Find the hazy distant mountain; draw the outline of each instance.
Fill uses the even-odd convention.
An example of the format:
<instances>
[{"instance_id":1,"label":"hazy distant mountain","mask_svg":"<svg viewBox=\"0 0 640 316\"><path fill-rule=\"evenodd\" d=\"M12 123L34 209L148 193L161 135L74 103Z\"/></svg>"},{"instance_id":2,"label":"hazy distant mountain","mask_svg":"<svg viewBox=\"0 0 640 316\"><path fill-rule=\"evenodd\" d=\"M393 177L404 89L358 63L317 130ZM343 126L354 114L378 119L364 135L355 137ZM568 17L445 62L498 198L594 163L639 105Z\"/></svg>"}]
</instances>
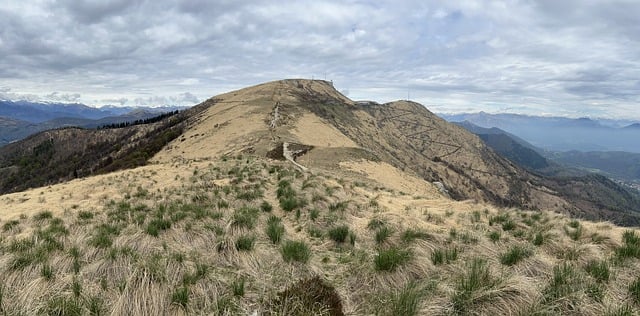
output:
<instances>
[{"instance_id":1,"label":"hazy distant mountain","mask_svg":"<svg viewBox=\"0 0 640 316\"><path fill-rule=\"evenodd\" d=\"M63 127L72 127L93 128L116 123L130 122L147 119L165 113L186 108L168 106L151 108L143 107L118 107L109 105L98 108L94 108L81 104L42 103L23 101L0 101L0 147L38 132Z\"/></svg>"},{"instance_id":2,"label":"hazy distant mountain","mask_svg":"<svg viewBox=\"0 0 640 316\"><path fill-rule=\"evenodd\" d=\"M532 116L513 114L492 114L481 112L475 113L457 114L453 115L441 114L446 120L455 122L468 121L478 126L487 128L496 127L515 135L525 140L535 146L545 150L558 151L568 151L572 150L585 151L620 151L640 153L640 128L623 128L611 126L624 126L628 121L621 121L617 124L612 120L605 120L601 123L600 121L587 118L571 119L573 118Z\"/></svg>"},{"instance_id":3,"label":"hazy distant mountain","mask_svg":"<svg viewBox=\"0 0 640 316\"><path fill-rule=\"evenodd\" d=\"M184 109L187 107L177 106L149 107L120 107L109 105L98 107L92 107L82 104L48 103L40 102L18 101L8 101L4 100L0 102L0 116L35 123L39 123L58 118L78 118L96 120L112 116L118 116L129 113L133 111L141 109L148 112L157 113L161 113Z\"/></svg>"},{"instance_id":4,"label":"hazy distant mountain","mask_svg":"<svg viewBox=\"0 0 640 316\"><path fill-rule=\"evenodd\" d=\"M640 154L624 152L589 152L570 151L566 152L559 152L549 153L548 158L561 163L572 166L590 170L600 172L619 179L636 181L640 181Z\"/></svg>"},{"instance_id":5,"label":"hazy distant mountain","mask_svg":"<svg viewBox=\"0 0 640 316\"><path fill-rule=\"evenodd\" d=\"M483 128L467 121L462 122L454 122L454 123L477 135L491 148L498 153L520 166L532 170L537 170L549 167L549 162L541 155L537 152L535 147L523 140L498 128Z\"/></svg>"}]
</instances>

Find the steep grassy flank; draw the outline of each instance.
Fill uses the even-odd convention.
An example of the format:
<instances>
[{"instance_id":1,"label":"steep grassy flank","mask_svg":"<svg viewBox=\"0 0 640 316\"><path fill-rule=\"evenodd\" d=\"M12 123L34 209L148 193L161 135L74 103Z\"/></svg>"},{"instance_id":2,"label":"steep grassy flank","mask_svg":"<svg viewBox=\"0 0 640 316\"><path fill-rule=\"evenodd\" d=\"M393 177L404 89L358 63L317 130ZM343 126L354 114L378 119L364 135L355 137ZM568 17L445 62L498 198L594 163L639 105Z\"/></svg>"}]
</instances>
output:
<instances>
[{"instance_id":1,"label":"steep grassy flank","mask_svg":"<svg viewBox=\"0 0 640 316\"><path fill-rule=\"evenodd\" d=\"M332 173L303 174L280 163L239 155L208 162L174 162L173 167L191 170L189 177L174 177L175 186L162 183L140 186L146 179L129 178L125 173L109 180L126 191L121 198L105 198L98 208L85 208L81 203L60 214L45 210L13 219L0 218L0 314L62 314L69 315L108 314L147 315L173 314L346 315L440 315L533 314L626 315L640 308L637 272L640 267L640 231L620 229L610 224L584 222L548 212L527 212L514 209L497 210L479 205L421 198L367 184L359 179L343 179ZM296 200L296 207L287 210L278 203L278 197Z\"/></svg>"}]
</instances>

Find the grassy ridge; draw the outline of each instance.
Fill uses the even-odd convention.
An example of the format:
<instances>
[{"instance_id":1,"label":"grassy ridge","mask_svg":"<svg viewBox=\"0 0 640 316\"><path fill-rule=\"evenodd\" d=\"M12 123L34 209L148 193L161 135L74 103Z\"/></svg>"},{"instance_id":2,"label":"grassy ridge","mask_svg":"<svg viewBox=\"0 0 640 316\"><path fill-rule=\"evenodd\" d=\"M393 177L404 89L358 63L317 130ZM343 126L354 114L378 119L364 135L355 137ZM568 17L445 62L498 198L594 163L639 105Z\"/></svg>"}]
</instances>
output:
<instances>
[{"instance_id":1,"label":"grassy ridge","mask_svg":"<svg viewBox=\"0 0 640 316\"><path fill-rule=\"evenodd\" d=\"M62 314L66 315L109 314L251 314L337 315L346 314L412 315L429 314L534 314L631 315L640 307L640 234L634 230L623 230L607 223L583 222L552 213L485 209L445 209L411 206L430 202L395 191L325 174L303 174L284 165L242 156L226 157L203 168L189 167L188 162L176 167L194 169L190 177L174 179L181 185L173 187L144 188L129 178L113 181L129 190L122 199L106 199L97 209L77 205L58 215L45 211L15 219L0 219L0 314Z\"/></svg>"}]
</instances>

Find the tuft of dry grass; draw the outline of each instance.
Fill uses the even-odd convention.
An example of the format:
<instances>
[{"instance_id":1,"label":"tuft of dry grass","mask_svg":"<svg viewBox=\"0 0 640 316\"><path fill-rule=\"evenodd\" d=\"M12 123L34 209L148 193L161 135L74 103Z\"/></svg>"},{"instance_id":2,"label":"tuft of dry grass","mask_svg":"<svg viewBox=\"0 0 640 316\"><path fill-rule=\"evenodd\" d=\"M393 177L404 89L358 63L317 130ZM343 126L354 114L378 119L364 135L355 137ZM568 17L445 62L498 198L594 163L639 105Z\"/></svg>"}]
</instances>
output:
<instances>
[{"instance_id":1,"label":"tuft of dry grass","mask_svg":"<svg viewBox=\"0 0 640 316\"><path fill-rule=\"evenodd\" d=\"M459 314L482 315L580 314L587 315L627 315L640 307L640 282L636 274L640 266L640 233L634 229L623 229L607 223L590 223L543 211L533 212L409 195L371 183L371 179L328 171L311 174L301 173L283 163L239 154L214 161L174 161L169 165L158 165L156 169L174 173L167 175L150 173L152 166L99 177L99 183L120 189L83 206L84 194L64 194L65 211L53 205L50 212L40 208L21 217L3 217L0 230L0 314L118 314L137 315L160 314L205 314L228 315L247 314L390 315ZM152 179L160 177L169 184L154 187ZM45 193L47 202L60 200ZM19 199L1 200L14 205Z\"/></svg>"}]
</instances>

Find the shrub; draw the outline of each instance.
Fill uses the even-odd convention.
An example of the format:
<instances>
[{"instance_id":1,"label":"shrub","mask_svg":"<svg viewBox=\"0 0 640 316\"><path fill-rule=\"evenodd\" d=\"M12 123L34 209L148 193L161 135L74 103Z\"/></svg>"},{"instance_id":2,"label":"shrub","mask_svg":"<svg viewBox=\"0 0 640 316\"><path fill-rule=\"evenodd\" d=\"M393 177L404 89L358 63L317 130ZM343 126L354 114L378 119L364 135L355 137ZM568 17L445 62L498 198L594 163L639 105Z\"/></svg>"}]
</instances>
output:
<instances>
[{"instance_id":1,"label":"shrub","mask_svg":"<svg viewBox=\"0 0 640 316\"><path fill-rule=\"evenodd\" d=\"M399 267L407 263L411 259L412 255L409 250L400 249L393 247L386 250L380 250L374 259L374 263L376 271L395 271Z\"/></svg>"},{"instance_id":2,"label":"shrub","mask_svg":"<svg viewBox=\"0 0 640 316\"><path fill-rule=\"evenodd\" d=\"M515 245L510 248L508 252L505 253L500 256L500 262L505 265L510 265L508 266L514 265L520 261L531 256L534 252L529 249L518 245Z\"/></svg>"},{"instance_id":3,"label":"shrub","mask_svg":"<svg viewBox=\"0 0 640 316\"><path fill-rule=\"evenodd\" d=\"M311 252L308 246L304 242L300 241L287 241L282 245L281 252L283 258L285 262L297 261L298 262L306 263L309 259L311 255Z\"/></svg>"},{"instance_id":4,"label":"shrub","mask_svg":"<svg viewBox=\"0 0 640 316\"><path fill-rule=\"evenodd\" d=\"M349 234L349 227L345 225L341 225L330 229L328 232L329 237L333 240L338 243L342 243L345 241Z\"/></svg>"},{"instance_id":5,"label":"shrub","mask_svg":"<svg viewBox=\"0 0 640 316\"><path fill-rule=\"evenodd\" d=\"M255 239L255 237L251 235L244 235L239 237L238 237L236 241L236 249L240 251L248 251L252 250L254 245Z\"/></svg>"},{"instance_id":6,"label":"shrub","mask_svg":"<svg viewBox=\"0 0 640 316\"><path fill-rule=\"evenodd\" d=\"M279 244L285 231L285 227L281 224L281 219L276 216L270 216L267 221L266 233L269 238L273 244Z\"/></svg>"}]
</instances>

